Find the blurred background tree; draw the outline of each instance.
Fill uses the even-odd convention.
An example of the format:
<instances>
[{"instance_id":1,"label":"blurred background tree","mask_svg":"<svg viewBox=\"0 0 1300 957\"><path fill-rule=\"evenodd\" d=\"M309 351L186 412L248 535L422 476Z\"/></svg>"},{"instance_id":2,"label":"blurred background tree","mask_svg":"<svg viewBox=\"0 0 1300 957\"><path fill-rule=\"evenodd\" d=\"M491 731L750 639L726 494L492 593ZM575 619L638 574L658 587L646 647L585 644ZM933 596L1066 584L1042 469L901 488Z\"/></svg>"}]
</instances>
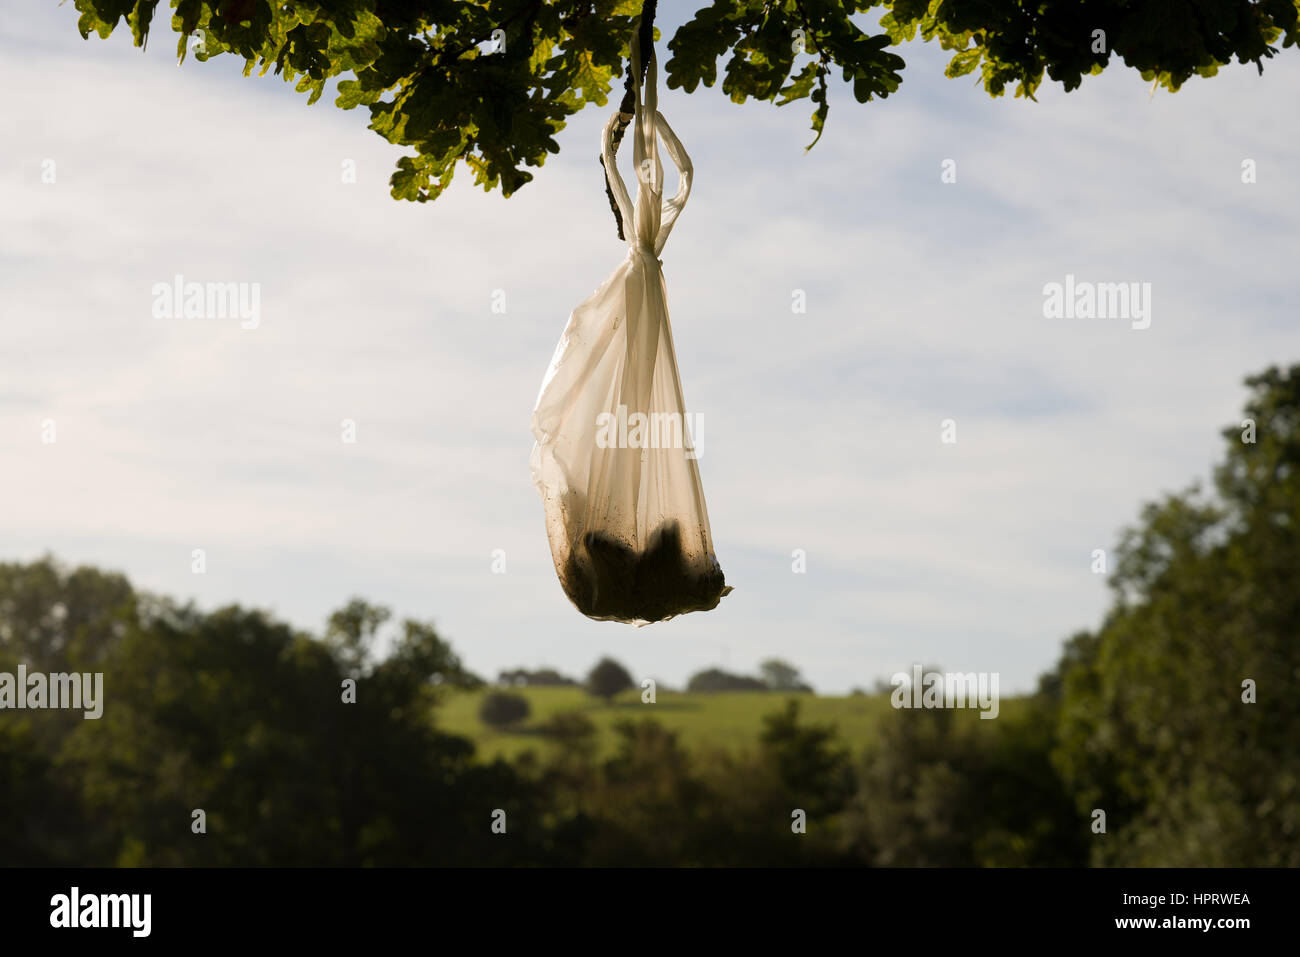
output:
<instances>
[{"instance_id":1,"label":"blurred background tree","mask_svg":"<svg viewBox=\"0 0 1300 957\"><path fill-rule=\"evenodd\" d=\"M1106 809L1110 838L1092 844L1095 863L1177 866L1300 865L1300 570L1300 365L1286 370L1274 368L1246 380L1251 392L1242 422L1225 429L1226 455L1215 475L1216 496L1196 486L1145 507L1139 524L1125 532L1113 580L1114 603L1096 636L1078 636L1066 652L1059 742L1054 757L1081 810Z\"/></svg>"},{"instance_id":2,"label":"blurred background tree","mask_svg":"<svg viewBox=\"0 0 1300 957\"><path fill-rule=\"evenodd\" d=\"M718 668L710 668L697 673L690 677L687 684L687 691L694 693L723 692L732 691L764 691L769 690L768 686L762 679L730 673Z\"/></svg>"},{"instance_id":3,"label":"blurred background tree","mask_svg":"<svg viewBox=\"0 0 1300 957\"><path fill-rule=\"evenodd\" d=\"M485 696L480 707L480 719L488 726L499 729L507 728L516 725L528 717L531 709L527 699L519 695L500 692L492 692Z\"/></svg>"},{"instance_id":4,"label":"blurred background tree","mask_svg":"<svg viewBox=\"0 0 1300 957\"><path fill-rule=\"evenodd\" d=\"M788 662L777 658L770 658L760 663L759 669L762 680L769 689L779 691L812 693L812 687L804 682L798 669Z\"/></svg>"},{"instance_id":5,"label":"blurred background tree","mask_svg":"<svg viewBox=\"0 0 1300 957\"><path fill-rule=\"evenodd\" d=\"M602 658L586 676L585 689L593 696L603 698L607 704L618 694L633 687L632 677L622 665L610 658Z\"/></svg>"}]
</instances>

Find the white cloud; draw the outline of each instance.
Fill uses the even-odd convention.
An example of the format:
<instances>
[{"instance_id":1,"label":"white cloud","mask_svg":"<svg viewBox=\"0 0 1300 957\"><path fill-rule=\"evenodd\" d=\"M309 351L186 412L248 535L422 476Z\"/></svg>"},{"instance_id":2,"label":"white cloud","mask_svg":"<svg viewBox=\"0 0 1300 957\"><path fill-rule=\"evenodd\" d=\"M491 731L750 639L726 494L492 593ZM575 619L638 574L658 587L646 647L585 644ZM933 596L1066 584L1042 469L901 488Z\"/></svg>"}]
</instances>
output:
<instances>
[{"instance_id":1,"label":"white cloud","mask_svg":"<svg viewBox=\"0 0 1300 957\"><path fill-rule=\"evenodd\" d=\"M2 47L5 230L0 231L0 485L7 558L53 549L64 559L119 566L147 588L271 607L308 628L356 592L434 620L475 669L546 663L577 673L606 652L673 682L721 658L743 669L774 653L795 660L818 688L843 691L919 661L1002 672L1004 686L1025 690L1071 631L1095 623L1107 596L1087 562L1147 500L1205 473L1239 407L1243 374L1294 358L1292 279L1298 246L1297 140L1282 122L1299 69L1288 57L1152 97L1135 74L1109 73L1070 95L1045 90L1038 104L989 97L941 75L942 54L912 47L902 90L889 100L860 107L836 88L827 135L808 155L807 109L730 104L719 91L663 92L662 106L696 163L695 191L663 257L687 400L708 425L703 477L720 558L737 590L714 612L640 630L583 620L565 601L549 565L539 501L528 480L529 412L566 315L621 259L594 156L604 110L577 117L537 179L508 202L470 187L467 176L427 208L391 201L385 181L399 152L365 129L365 115L305 101L277 79L242 79L230 63L174 65L168 43L135 52L122 37L81 42L70 6L34 13ZM1082 278L1152 282L1152 329L1042 318L1042 288L1070 271ZM152 319L149 287L180 273L188 279L261 283L263 324ZM190 575L189 548L209 548L209 577ZM939 421L958 420L958 446L939 445ZM40 422L50 417L60 428L56 446L40 444ZM1239 183L1243 157L1258 160L1259 184ZM808 575L790 574L791 549L808 550ZM492 549L507 550L508 575L490 574ZM340 419L357 420L358 444L340 442ZM940 183L940 161L957 159L958 183ZM40 183L44 158L57 161L57 184ZM794 288L807 292L808 314L790 312ZM507 314L489 311L493 289L506 290ZM343 160L356 160L358 183L340 183Z\"/></svg>"}]
</instances>

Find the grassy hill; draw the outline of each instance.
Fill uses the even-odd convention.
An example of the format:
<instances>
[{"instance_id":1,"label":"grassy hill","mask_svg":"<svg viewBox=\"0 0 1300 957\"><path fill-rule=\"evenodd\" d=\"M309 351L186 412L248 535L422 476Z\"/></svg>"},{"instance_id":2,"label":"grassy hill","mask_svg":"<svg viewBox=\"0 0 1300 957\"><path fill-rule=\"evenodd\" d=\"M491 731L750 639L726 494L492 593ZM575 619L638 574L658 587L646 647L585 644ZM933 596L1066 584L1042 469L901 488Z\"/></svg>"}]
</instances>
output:
<instances>
[{"instance_id":1,"label":"grassy hill","mask_svg":"<svg viewBox=\"0 0 1300 957\"><path fill-rule=\"evenodd\" d=\"M481 722L477 713L485 691L454 694L438 710L438 724L446 730L475 740L481 759L491 760L498 756L510 759L529 749L543 751L552 746L535 729L558 711L580 711L598 727L601 753L608 753L614 745L613 725L619 721L651 718L680 733L681 742L691 750L717 748L741 750L757 747L763 716L783 708L787 697L797 698L801 704L801 722L835 723L841 740L857 753L870 741L880 716L891 709L887 695L840 697L754 692L734 692L703 694L659 693L655 704L642 704L639 690L626 692L608 706L577 688L552 687L510 689L528 699L532 710L530 718L511 732L494 731ZM1003 714L1017 702L1003 699ZM976 713L968 710L966 714L975 719Z\"/></svg>"}]
</instances>

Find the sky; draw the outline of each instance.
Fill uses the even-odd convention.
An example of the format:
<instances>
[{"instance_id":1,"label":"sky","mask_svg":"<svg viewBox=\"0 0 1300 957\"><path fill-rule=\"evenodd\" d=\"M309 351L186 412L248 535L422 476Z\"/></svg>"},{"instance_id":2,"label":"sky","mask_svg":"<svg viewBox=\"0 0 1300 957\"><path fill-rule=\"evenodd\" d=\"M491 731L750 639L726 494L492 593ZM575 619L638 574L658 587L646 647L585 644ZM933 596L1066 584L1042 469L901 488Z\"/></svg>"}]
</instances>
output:
<instances>
[{"instance_id":1,"label":"sky","mask_svg":"<svg viewBox=\"0 0 1300 957\"><path fill-rule=\"evenodd\" d=\"M1240 421L1244 375L1297 360L1295 263L1300 259L1300 139L1292 123L1300 60L1287 50L1264 69L1235 66L1169 95L1118 64L1070 94L1045 84L1034 104L943 77L944 51L910 43L899 92L863 106L836 80L825 135L810 153L809 105L733 104L718 89L660 90L660 106L694 162L693 192L662 256L685 400L704 428L700 466L716 550L733 591L716 609L641 628L583 618L558 586L529 465L531 407L568 315L623 259L596 159L601 128L617 100L574 117L536 179L510 199L476 189L463 167L448 194L424 206L391 199L386 181L402 151L367 129L367 113L314 104L276 77L242 78L242 60L175 63L175 36L161 29L143 53L122 28L108 40L79 38L74 6L19 0L0 28L0 562L55 557L125 572L136 586L213 608L239 602L314 631L353 595L434 624L475 672L548 665L579 677L603 654L673 687L710 665L748 673L773 655L793 662L818 691L840 694L920 664L999 674L1003 693L1030 690L1072 632L1098 625L1110 599L1092 551L1112 548L1144 504L1208 476L1222 449L1221 429ZM154 287L180 275L188 281L258 283L260 321L156 317ZM1150 322L1044 316L1045 285L1075 281L1150 283ZM656 23L668 37L696 5L663 0Z\"/></svg>"}]
</instances>

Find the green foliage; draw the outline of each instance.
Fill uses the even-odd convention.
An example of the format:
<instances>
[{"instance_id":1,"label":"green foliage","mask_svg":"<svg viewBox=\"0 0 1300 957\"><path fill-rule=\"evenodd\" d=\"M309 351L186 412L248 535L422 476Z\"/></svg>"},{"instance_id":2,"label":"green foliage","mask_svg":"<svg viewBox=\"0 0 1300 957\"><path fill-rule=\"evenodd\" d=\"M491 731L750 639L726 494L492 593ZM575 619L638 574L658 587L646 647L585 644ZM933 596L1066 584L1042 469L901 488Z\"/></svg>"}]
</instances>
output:
<instances>
[{"instance_id":1,"label":"green foliage","mask_svg":"<svg viewBox=\"0 0 1300 957\"><path fill-rule=\"evenodd\" d=\"M493 692L485 695L479 710L480 721L493 728L503 728L515 725L529 716L531 710L527 699L519 695L499 692Z\"/></svg>"},{"instance_id":2,"label":"green foliage","mask_svg":"<svg viewBox=\"0 0 1300 957\"><path fill-rule=\"evenodd\" d=\"M984 721L972 713L947 710L898 710L886 715L858 770L858 789L845 816L845 842L863 862L879 866L1079 866L1087 861L1087 820L1075 812L1069 793L1050 763L1054 712L1049 702L1037 699L1026 708L1002 712L997 720Z\"/></svg>"},{"instance_id":3,"label":"green foliage","mask_svg":"<svg viewBox=\"0 0 1300 957\"><path fill-rule=\"evenodd\" d=\"M1115 603L1097 636L1079 639L1064 675L1060 738L1054 758L1084 811L1106 809L1109 835L1092 846L1096 863L1174 866L1298 865L1300 858L1300 700L1293 691L1300 674L1300 416L1300 365L1287 370L1271 369L1246 381L1252 392L1244 416L1255 423L1255 442L1243 441L1245 426L1226 428L1227 455L1216 473L1217 499L1195 488L1145 507L1140 524L1125 533L1114 578ZM1255 682L1258 703L1243 702L1243 681Z\"/></svg>"},{"instance_id":4,"label":"green foliage","mask_svg":"<svg viewBox=\"0 0 1300 957\"><path fill-rule=\"evenodd\" d=\"M687 690L693 693L704 693L746 691L766 691L770 688L763 680L749 676L733 674L717 668L710 668L692 675L688 681Z\"/></svg>"},{"instance_id":5,"label":"green foliage","mask_svg":"<svg viewBox=\"0 0 1300 957\"><path fill-rule=\"evenodd\" d=\"M1210 77L1235 57L1240 63L1254 63L1262 73L1263 61L1279 52L1275 42L1285 47L1297 44L1299 5L1293 0L1200 0L1176 4L1161 0L1043 0L1033 3L989 3L978 0L893 0L881 22L894 44L920 36L955 52L946 72L951 78L979 70L980 81L989 95L1001 96L1009 84L1015 84L1015 95L1033 98L1045 75L1068 91L1078 88L1084 76L1099 74L1114 55L1143 76L1174 93L1194 75Z\"/></svg>"},{"instance_id":6,"label":"green foliage","mask_svg":"<svg viewBox=\"0 0 1300 957\"><path fill-rule=\"evenodd\" d=\"M375 640L378 630L392 615L388 609L370 605L362 599L353 599L344 607L331 615L327 624L324 640L347 673L359 676L367 670L371 646Z\"/></svg>"},{"instance_id":7,"label":"green foliage","mask_svg":"<svg viewBox=\"0 0 1300 957\"><path fill-rule=\"evenodd\" d=\"M576 746L588 751L594 744L597 731L595 724L583 713L575 711L562 711L554 714L537 728L540 733L565 746Z\"/></svg>"},{"instance_id":8,"label":"green foliage","mask_svg":"<svg viewBox=\"0 0 1300 957\"><path fill-rule=\"evenodd\" d=\"M770 689L780 691L811 692L812 688L803 682L799 670L788 662L781 659L772 658L761 662L759 668L764 684Z\"/></svg>"},{"instance_id":9,"label":"green foliage","mask_svg":"<svg viewBox=\"0 0 1300 957\"><path fill-rule=\"evenodd\" d=\"M790 795L791 806L803 808L812 817L827 817L839 811L853 790L853 780L846 751L836 741L835 725L799 725L800 704L796 698L787 699L784 710L766 716L760 740L762 752L776 772L780 781Z\"/></svg>"},{"instance_id":10,"label":"green foliage","mask_svg":"<svg viewBox=\"0 0 1300 957\"><path fill-rule=\"evenodd\" d=\"M458 164L463 162L486 191L499 187L507 197L534 177L525 167L538 167L559 148L554 138L568 117L590 103L604 105L615 73L621 69L635 7L621 0L481 0L477 2L362 0L268 2L264 0L173 0L172 29L179 35L178 58L184 60L188 52L201 61L227 53L245 60L245 74L274 72L316 103L331 80L337 80L336 105L343 109L368 108L371 128L394 144L413 148L415 154L401 159L391 181L393 197L423 202L435 198L450 182ZM77 0L81 35L107 37L124 18L130 23L135 43L144 45L156 0ZM506 42L502 51L493 38L497 30Z\"/></svg>"},{"instance_id":11,"label":"green foliage","mask_svg":"<svg viewBox=\"0 0 1300 957\"><path fill-rule=\"evenodd\" d=\"M668 86L691 92L700 84L711 87L718 79L718 57L730 51L722 89L735 104L752 97L784 105L809 96L814 101L813 128L819 139L828 114L827 78L838 65L846 81L852 82L854 99L862 102L897 91L904 60L884 50L892 42L888 35L868 36L849 17L855 10L835 0L785 0L785 4L761 0L722 0L695 13L694 20L684 24L668 44L673 54L667 65ZM811 52L816 59L804 63L791 78L797 60Z\"/></svg>"},{"instance_id":12,"label":"green foliage","mask_svg":"<svg viewBox=\"0 0 1300 957\"><path fill-rule=\"evenodd\" d=\"M594 761L589 751L566 750L543 768L539 781L555 799L557 832L583 848L583 862L595 866L748 866L852 863L851 859L835 847L833 821L811 815L808 834L795 834L791 828L791 812L801 797L816 790L819 782L808 781L792 791L783 780L776 753L690 752L681 745L679 734L652 720L618 722L616 751L604 761Z\"/></svg>"},{"instance_id":13,"label":"green foliage","mask_svg":"<svg viewBox=\"0 0 1300 957\"><path fill-rule=\"evenodd\" d=\"M586 691L593 696L603 698L608 702L619 693L633 687L633 680L627 670L617 662L609 658L602 658L586 676L585 687Z\"/></svg>"},{"instance_id":14,"label":"green foliage","mask_svg":"<svg viewBox=\"0 0 1300 957\"><path fill-rule=\"evenodd\" d=\"M577 686L578 682L573 679L561 674L553 668L544 668L536 670L530 670L523 668L499 671L497 680L499 684L515 686L546 687L570 687Z\"/></svg>"},{"instance_id":15,"label":"green foliage","mask_svg":"<svg viewBox=\"0 0 1300 957\"><path fill-rule=\"evenodd\" d=\"M453 658L429 626L413 623L391 654L369 665L353 703L343 703L341 689L355 658L352 647L311 639L257 612L231 607L210 614L133 592L122 577L82 568L71 572L46 560L30 565L0 565L0 670L12 672L21 661L33 669L103 671L104 716L95 721L69 710L0 711L0 811L11 824L0 842L0 861L47 865L389 865L502 863L505 848L489 834L489 811L506 803L523 818L538 817L536 789L504 764L477 764L469 741L440 732L430 720L439 696L433 668L454 675ZM388 613L354 601L330 622L373 623ZM526 854L547 853L543 836L518 835ZM208 832L199 838L190 832L192 810L206 811Z\"/></svg>"},{"instance_id":16,"label":"green foliage","mask_svg":"<svg viewBox=\"0 0 1300 957\"><path fill-rule=\"evenodd\" d=\"M812 127L820 138L828 110L826 81L835 66L841 68L843 79L850 82L858 103L885 96L899 88L904 60L885 49L892 42L888 35L869 36L850 19L855 7L833 0L787 0L778 4L767 0L722 0L697 12L695 19L680 28L668 45L674 56L667 62L668 86L691 92L701 83L710 87L717 81L716 59L730 51L722 88L733 102L740 103L751 97L783 105L808 96L815 103ZM790 78L797 60L810 52L814 56Z\"/></svg>"},{"instance_id":17,"label":"green foliage","mask_svg":"<svg viewBox=\"0 0 1300 957\"><path fill-rule=\"evenodd\" d=\"M558 147L554 137L572 115L592 103L603 107L616 76L623 72L634 18L642 11L639 0L172 0L171 29L178 34L177 57L201 60L229 53L245 61L245 73L278 74L315 103L335 80L337 107L367 107L371 129L414 154L400 158L390 183L393 197L424 202L441 194L462 162L473 172L476 185L511 196ZM1110 0L989 3L982 0L888 0L880 4L841 0L715 0L678 28L668 44L667 85L688 92L717 83L717 60L726 56L722 90L734 103L753 98L783 105L807 98L814 104L812 127L819 140L829 114L829 80L837 70L859 103L897 91L905 61L890 49L919 36L955 52L946 75L962 77L977 70L985 90L997 97L1012 83L1018 96L1032 97L1046 76L1069 91L1110 63L1111 55L1173 92L1194 75L1210 77L1234 58L1257 65L1300 40L1300 0ZM106 38L124 21L138 47L147 43L158 0L76 0L81 36ZM862 13L883 9L878 35L861 29ZM494 32L505 39L504 51L495 47Z\"/></svg>"}]
</instances>

